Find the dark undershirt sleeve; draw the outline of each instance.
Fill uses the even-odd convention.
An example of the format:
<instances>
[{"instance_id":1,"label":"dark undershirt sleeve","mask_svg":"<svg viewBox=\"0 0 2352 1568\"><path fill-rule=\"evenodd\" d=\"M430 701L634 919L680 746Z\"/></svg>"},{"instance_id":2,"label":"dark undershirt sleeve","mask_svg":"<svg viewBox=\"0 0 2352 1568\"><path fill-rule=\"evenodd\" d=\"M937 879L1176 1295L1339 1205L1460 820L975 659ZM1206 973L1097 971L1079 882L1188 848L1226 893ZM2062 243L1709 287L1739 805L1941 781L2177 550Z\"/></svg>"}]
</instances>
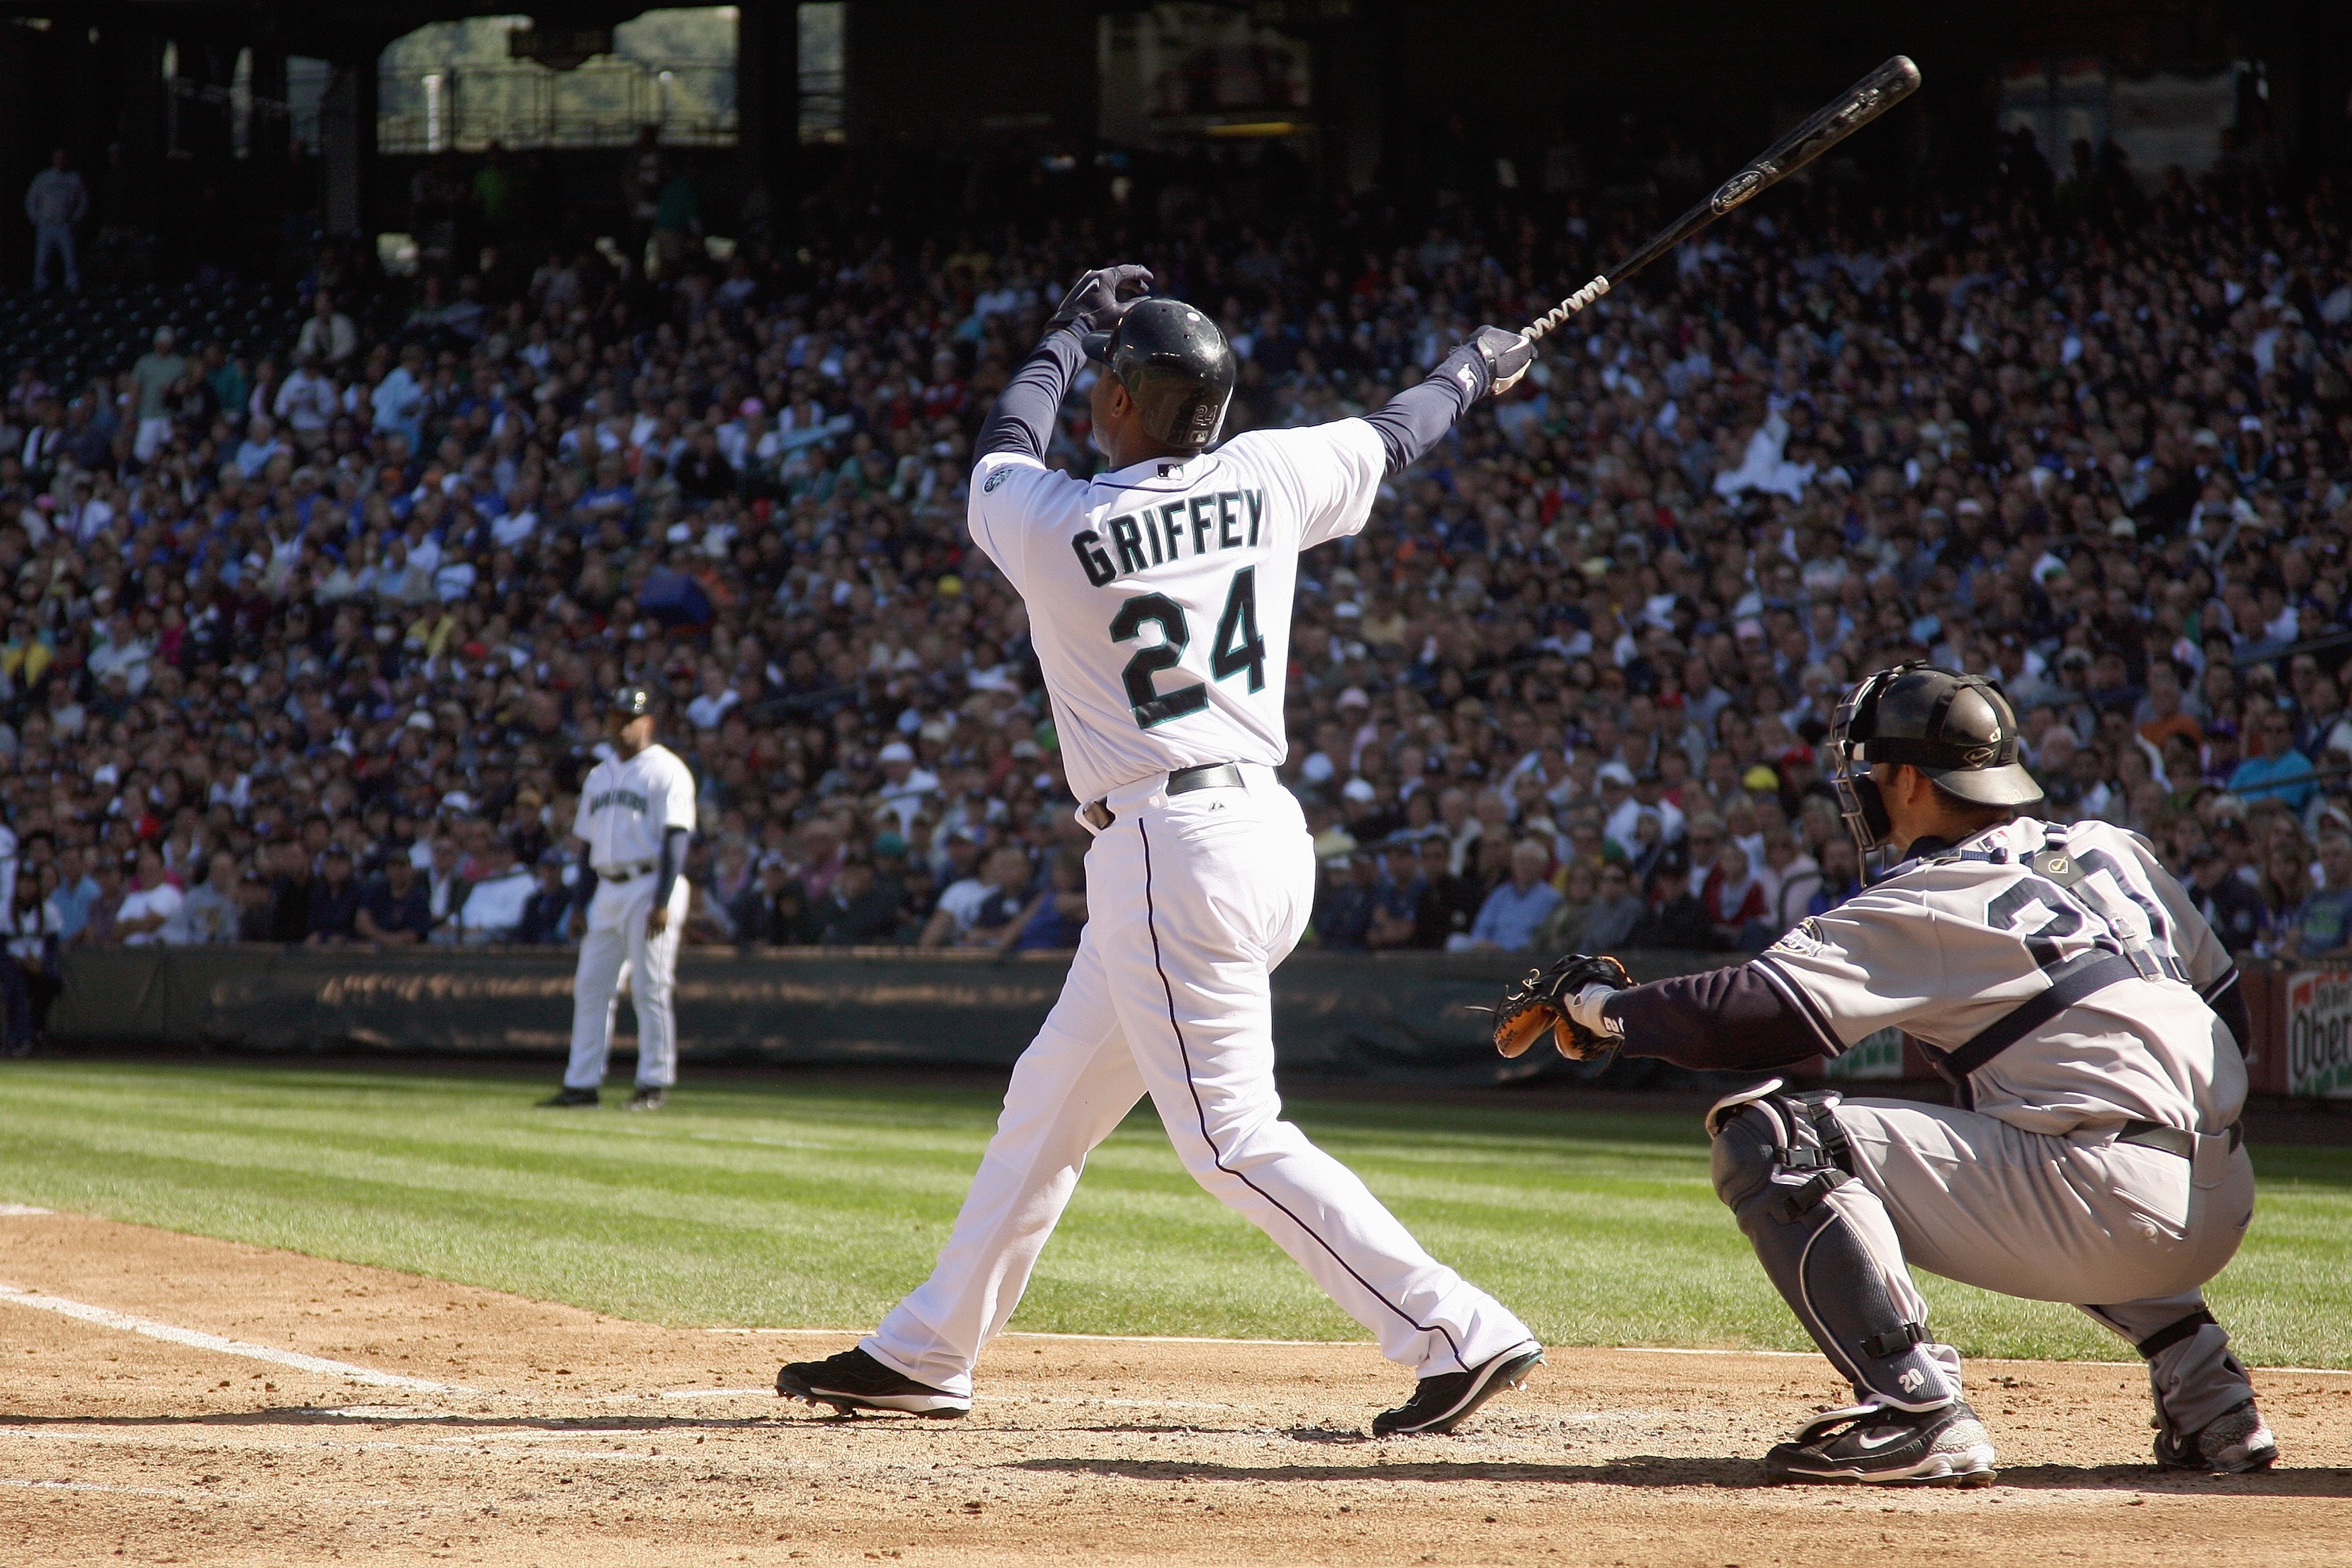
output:
<instances>
[{"instance_id":1,"label":"dark undershirt sleeve","mask_svg":"<svg viewBox=\"0 0 2352 1568\"><path fill-rule=\"evenodd\" d=\"M2230 1029L2242 1055L2247 1049L2252 1037L2249 1012L2239 971L2233 966L2207 994L2206 999L2210 1007Z\"/></svg>"},{"instance_id":2,"label":"dark undershirt sleeve","mask_svg":"<svg viewBox=\"0 0 2352 1568\"><path fill-rule=\"evenodd\" d=\"M1822 1052L1821 1037L1753 964L1745 964L1653 982L1620 992L1605 1005L1605 1015L1622 1023L1624 1032L1622 1048L1626 1055L1659 1058L1695 1070L1748 1070L1783 1067Z\"/></svg>"},{"instance_id":3,"label":"dark undershirt sleeve","mask_svg":"<svg viewBox=\"0 0 2352 1568\"><path fill-rule=\"evenodd\" d=\"M1442 369L1422 383L1399 393L1379 410L1363 417L1379 435L1387 455L1386 471L1391 477L1403 471L1444 437L1472 401L1457 379Z\"/></svg>"},{"instance_id":4,"label":"dark undershirt sleeve","mask_svg":"<svg viewBox=\"0 0 2352 1568\"><path fill-rule=\"evenodd\" d=\"M1020 453L1044 461L1061 402L1085 355L1078 333L1064 328L1049 333L1009 381L992 406L977 439L973 459L1001 452Z\"/></svg>"},{"instance_id":5,"label":"dark undershirt sleeve","mask_svg":"<svg viewBox=\"0 0 2352 1568\"><path fill-rule=\"evenodd\" d=\"M656 906L666 909L685 860L689 833L687 828L672 826L665 830L658 863Z\"/></svg>"}]
</instances>

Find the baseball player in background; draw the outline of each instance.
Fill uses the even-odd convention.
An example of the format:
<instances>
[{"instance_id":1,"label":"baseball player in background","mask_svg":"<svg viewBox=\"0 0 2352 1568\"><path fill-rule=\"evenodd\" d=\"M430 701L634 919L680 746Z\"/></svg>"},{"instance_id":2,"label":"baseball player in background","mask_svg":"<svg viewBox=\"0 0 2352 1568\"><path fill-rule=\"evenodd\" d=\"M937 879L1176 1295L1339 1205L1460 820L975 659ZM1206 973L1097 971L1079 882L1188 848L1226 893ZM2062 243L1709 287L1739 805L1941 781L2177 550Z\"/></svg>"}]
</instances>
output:
<instances>
[{"instance_id":1,"label":"baseball player in background","mask_svg":"<svg viewBox=\"0 0 2352 1568\"><path fill-rule=\"evenodd\" d=\"M1779 1078L1723 1100L1708 1114L1715 1182L1776 1286L1856 1395L1769 1451L1766 1468L1780 1480L1980 1484L1994 1479L1994 1446L1963 1397L1958 1354L1933 1338L1906 1262L2006 1295L2072 1303L2137 1346L2151 1373L2160 1465L2227 1473L2268 1468L2278 1454L2248 1378L2200 1292L2237 1251L2253 1211L2254 1180L2240 1131L2247 1018L2231 959L2143 838L2101 821L2052 824L2020 814L2042 794L2023 765L2012 710L1988 679L1912 663L1868 676L1843 698L1825 742L1845 822L1864 855L1898 854L1901 861L1842 906L1803 921L1750 964L1630 987L1580 981L1559 988L1563 1051L1609 1045L1706 1069L1768 1068L1842 1052L1890 1025L1916 1037L1958 1095L1957 1108L1789 1091Z\"/></svg>"},{"instance_id":2,"label":"baseball player in background","mask_svg":"<svg viewBox=\"0 0 2352 1568\"><path fill-rule=\"evenodd\" d=\"M1213 320L1173 299L1136 300L1150 274L1125 266L1082 278L995 405L979 438L968 515L974 542L1024 595L1088 848L1091 914L1058 1004L1013 1071L998 1128L934 1271L856 1350L780 1369L779 1393L834 1405L954 1417L969 1410L974 1364L1010 1316L1091 1150L1149 1093L1184 1164L1205 1188L1260 1227L1419 1380L1407 1403L1375 1418L1375 1433L1444 1432L1539 1362L1542 1349L1517 1317L1427 1254L1356 1176L1281 1118L1275 1079L1268 975L1301 938L1313 902L1313 853L1299 805L1274 773L1285 756L1284 684L1298 552L1361 529L1381 483L1419 458L1480 396L1515 383L1534 355L1519 334L1488 328L1377 413L1309 428L1256 431L1214 447L1234 382L1234 357ZM1089 356L1106 366L1091 389L1092 437L1111 468L1089 481L1047 468L1043 460L1066 388Z\"/></svg>"},{"instance_id":3,"label":"baseball player in background","mask_svg":"<svg viewBox=\"0 0 2352 1568\"><path fill-rule=\"evenodd\" d=\"M608 724L612 753L591 771L580 795L572 834L583 845L583 872L595 879L575 976L572 1041L562 1089L541 1103L553 1108L597 1105L611 1041L617 990L625 964L638 1022L638 1059L630 1110L659 1110L676 1076L675 970L691 889L681 874L698 812L692 773L676 754L656 742L652 696L644 687L624 686L609 700Z\"/></svg>"}]
</instances>

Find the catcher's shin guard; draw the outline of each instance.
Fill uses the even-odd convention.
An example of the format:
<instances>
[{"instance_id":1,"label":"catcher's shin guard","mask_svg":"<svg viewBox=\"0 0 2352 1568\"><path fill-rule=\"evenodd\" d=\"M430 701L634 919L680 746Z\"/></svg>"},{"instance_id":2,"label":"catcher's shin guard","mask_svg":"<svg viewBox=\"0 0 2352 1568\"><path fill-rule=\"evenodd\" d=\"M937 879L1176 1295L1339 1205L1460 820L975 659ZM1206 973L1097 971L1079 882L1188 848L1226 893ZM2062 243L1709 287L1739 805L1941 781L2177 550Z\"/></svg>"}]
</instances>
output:
<instances>
[{"instance_id":1,"label":"catcher's shin guard","mask_svg":"<svg viewBox=\"0 0 2352 1568\"><path fill-rule=\"evenodd\" d=\"M1837 1095L1787 1093L1779 1079L1718 1101L1707 1117L1715 1187L1753 1245L1765 1270L1831 1363L1854 1384L1857 1399L1918 1412L1938 1408L1959 1396L1956 1363L1948 1367L1929 1342L1921 1304L1906 1277L1898 1289L1912 1309L1900 1308L1887 1269L1901 1268L1896 1245L1876 1199L1854 1181L1848 1142L1831 1112ZM1874 1221L1882 1231L1879 1258L1857 1226ZM1870 1210L1850 1215L1860 1198Z\"/></svg>"}]
</instances>

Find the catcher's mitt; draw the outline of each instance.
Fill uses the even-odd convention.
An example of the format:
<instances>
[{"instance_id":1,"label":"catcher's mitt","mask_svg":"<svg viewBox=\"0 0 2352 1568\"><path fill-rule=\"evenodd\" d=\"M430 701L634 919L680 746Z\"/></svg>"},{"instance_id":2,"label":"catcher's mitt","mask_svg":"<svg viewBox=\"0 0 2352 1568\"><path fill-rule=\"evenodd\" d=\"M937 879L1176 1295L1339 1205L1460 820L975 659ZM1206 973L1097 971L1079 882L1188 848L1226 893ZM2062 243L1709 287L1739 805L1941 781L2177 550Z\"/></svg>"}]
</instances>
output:
<instances>
[{"instance_id":1,"label":"catcher's mitt","mask_svg":"<svg viewBox=\"0 0 2352 1568\"><path fill-rule=\"evenodd\" d=\"M1613 957L1569 954L1547 969L1533 970L1507 989L1494 1011L1493 1038L1497 1051L1507 1058L1523 1055L1549 1030L1560 1055L1574 1061L1601 1057L1617 1044L1573 1017L1569 1008L1580 993L1591 984L1623 990L1633 984L1622 964Z\"/></svg>"}]
</instances>

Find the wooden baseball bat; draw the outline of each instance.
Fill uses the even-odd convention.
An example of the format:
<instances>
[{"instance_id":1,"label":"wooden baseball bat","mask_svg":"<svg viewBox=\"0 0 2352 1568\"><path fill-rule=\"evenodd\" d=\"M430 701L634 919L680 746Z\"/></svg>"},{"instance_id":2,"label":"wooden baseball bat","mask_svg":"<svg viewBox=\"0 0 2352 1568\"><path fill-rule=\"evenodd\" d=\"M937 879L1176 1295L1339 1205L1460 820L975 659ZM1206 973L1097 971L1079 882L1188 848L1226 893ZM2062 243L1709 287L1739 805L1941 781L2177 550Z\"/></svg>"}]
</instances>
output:
<instances>
[{"instance_id":1,"label":"wooden baseball bat","mask_svg":"<svg viewBox=\"0 0 2352 1568\"><path fill-rule=\"evenodd\" d=\"M1624 261L1592 280L1527 328L1523 335L1533 343L1605 293L1707 226L1809 163L1910 95L1920 85L1920 72L1908 58L1896 55L1798 125L1670 225L1649 238Z\"/></svg>"}]
</instances>

